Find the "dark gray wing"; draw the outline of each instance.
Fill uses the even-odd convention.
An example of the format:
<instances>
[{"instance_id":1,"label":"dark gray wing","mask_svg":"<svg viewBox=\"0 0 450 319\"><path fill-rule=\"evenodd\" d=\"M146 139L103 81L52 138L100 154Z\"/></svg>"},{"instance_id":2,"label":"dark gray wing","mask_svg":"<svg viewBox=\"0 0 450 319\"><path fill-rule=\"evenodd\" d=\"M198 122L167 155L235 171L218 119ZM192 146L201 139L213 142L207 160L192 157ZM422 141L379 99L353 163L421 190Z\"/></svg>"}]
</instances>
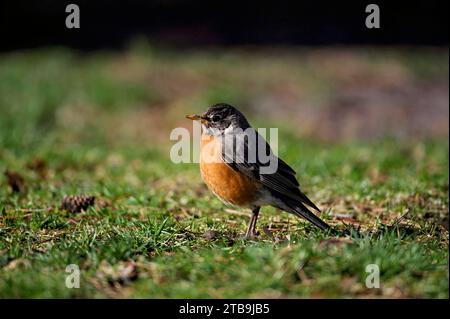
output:
<instances>
[{"instance_id":1,"label":"dark gray wing","mask_svg":"<svg viewBox=\"0 0 450 319\"><path fill-rule=\"evenodd\" d=\"M300 190L298 181L295 176L295 171L287 164L282 160L276 157L269 145L260 134L253 129L253 134L240 133L236 134L226 134L222 136L222 156L224 161L235 170L260 181L276 197L289 202L294 202L298 201L312 207L318 211L320 211L314 203ZM270 161L277 161L276 171L268 174L264 173L264 168L270 168ZM260 152L265 152L265 156L259 156Z\"/></svg>"}]
</instances>

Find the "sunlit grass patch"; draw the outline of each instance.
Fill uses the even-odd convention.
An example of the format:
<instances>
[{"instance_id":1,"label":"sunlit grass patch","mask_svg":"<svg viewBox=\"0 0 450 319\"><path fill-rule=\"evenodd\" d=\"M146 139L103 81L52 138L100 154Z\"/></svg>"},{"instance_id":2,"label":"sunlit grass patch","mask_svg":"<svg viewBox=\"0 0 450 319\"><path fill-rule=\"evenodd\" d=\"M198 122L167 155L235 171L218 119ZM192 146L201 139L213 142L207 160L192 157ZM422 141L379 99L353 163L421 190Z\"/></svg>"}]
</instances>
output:
<instances>
[{"instance_id":1,"label":"sunlit grass patch","mask_svg":"<svg viewBox=\"0 0 450 319\"><path fill-rule=\"evenodd\" d=\"M160 54L145 48L135 48L128 53L83 55L59 50L20 53L0 60L0 297L34 297L249 298L368 297L391 298L448 298L448 138L405 138L385 137L367 141L346 140L337 142L299 136L297 117L290 122L274 113L245 107L252 122L259 126L279 128L279 155L296 170L302 188L323 211L322 215L339 233L324 233L292 215L265 206L258 222L258 241L241 240L249 218L248 211L226 207L202 185L197 164L173 164L169 157L169 131L176 126L188 126L183 115L201 110L218 99L267 106L270 102L256 99L260 96L289 96L293 101L333 99L328 73L345 82L345 71L331 62L329 68L309 81L313 69L327 54L301 62L291 54L286 55L287 62L275 62L271 55L251 59L244 52L229 54L191 52L187 57ZM95 195L95 204L80 212L68 212L60 207L65 195ZM81 272L80 289L68 289L65 284L68 264L77 264ZM380 289L366 288L367 267L375 263L380 269ZM355 74L375 72L364 55L357 55L362 69L354 70ZM433 79L442 77L440 72L424 63L417 72L428 74ZM278 77L287 74L281 86L267 76L267 69ZM398 77L415 72L403 72L410 62L400 63ZM317 132L325 128L318 126L312 129ZM311 85L300 90L305 81ZM397 61L394 54L390 63Z\"/></svg>"}]
</instances>

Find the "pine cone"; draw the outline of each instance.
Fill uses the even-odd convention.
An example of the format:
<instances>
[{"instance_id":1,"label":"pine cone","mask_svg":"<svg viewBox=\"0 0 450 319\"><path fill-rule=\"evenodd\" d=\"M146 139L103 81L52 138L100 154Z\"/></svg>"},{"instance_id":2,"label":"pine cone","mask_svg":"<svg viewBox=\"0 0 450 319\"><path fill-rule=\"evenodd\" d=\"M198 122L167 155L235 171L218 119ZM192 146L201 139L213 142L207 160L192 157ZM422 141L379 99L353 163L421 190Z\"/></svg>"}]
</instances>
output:
<instances>
[{"instance_id":1,"label":"pine cone","mask_svg":"<svg viewBox=\"0 0 450 319\"><path fill-rule=\"evenodd\" d=\"M70 212L75 213L83 211L81 210L85 210L90 206L94 205L95 201L95 196L77 195L70 195L68 196L64 196L64 197L61 204L61 208Z\"/></svg>"}]
</instances>

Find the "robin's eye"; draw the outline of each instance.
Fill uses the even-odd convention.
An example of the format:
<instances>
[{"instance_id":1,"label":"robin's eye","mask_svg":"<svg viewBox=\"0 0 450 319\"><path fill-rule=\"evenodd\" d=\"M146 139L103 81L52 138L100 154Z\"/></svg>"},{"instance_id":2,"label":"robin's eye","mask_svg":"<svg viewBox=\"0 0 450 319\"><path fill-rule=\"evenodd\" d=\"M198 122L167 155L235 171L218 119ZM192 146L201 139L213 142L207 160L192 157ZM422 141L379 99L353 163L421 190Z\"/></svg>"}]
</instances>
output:
<instances>
[{"instance_id":1,"label":"robin's eye","mask_svg":"<svg viewBox=\"0 0 450 319\"><path fill-rule=\"evenodd\" d=\"M220 120L220 116L219 115L215 115L211 117L211 121L214 122L218 122Z\"/></svg>"}]
</instances>

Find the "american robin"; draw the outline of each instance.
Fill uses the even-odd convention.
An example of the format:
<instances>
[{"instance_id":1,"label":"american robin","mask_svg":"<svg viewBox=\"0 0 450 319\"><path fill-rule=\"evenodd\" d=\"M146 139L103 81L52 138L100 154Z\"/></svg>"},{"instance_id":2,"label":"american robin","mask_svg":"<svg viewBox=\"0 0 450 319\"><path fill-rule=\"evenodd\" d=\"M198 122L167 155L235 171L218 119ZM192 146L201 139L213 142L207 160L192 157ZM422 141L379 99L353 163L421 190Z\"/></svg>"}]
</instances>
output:
<instances>
[{"instance_id":1,"label":"american robin","mask_svg":"<svg viewBox=\"0 0 450 319\"><path fill-rule=\"evenodd\" d=\"M202 127L202 136L200 146L200 169L202 178L210 190L225 203L252 209L252 214L245 237L250 238L255 237L255 229L260 207L264 205L270 205L303 218L323 230L327 230L331 227L323 221L308 209L305 204L320 212L317 206L301 191L293 169L282 160L275 156L264 138L251 127L244 115L233 106L223 103L212 105L203 115L186 115L188 119L201 121Z\"/></svg>"}]
</instances>

